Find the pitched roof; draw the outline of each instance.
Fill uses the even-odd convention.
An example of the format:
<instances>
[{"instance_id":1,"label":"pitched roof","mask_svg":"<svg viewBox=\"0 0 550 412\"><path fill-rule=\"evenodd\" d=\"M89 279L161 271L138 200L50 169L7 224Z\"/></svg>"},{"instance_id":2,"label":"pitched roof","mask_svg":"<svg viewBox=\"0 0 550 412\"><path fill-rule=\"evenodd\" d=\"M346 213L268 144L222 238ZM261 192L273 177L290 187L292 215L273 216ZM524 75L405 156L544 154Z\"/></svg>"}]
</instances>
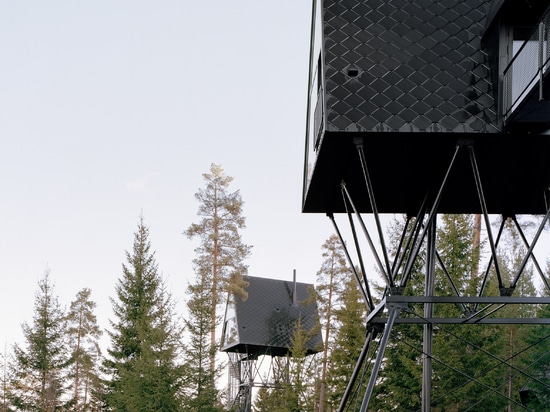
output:
<instances>
[{"instance_id":1,"label":"pitched roof","mask_svg":"<svg viewBox=\"0 0 550 412\"><path fill-rule=\"evenodd\" d=\"M230 297L226 311L224 326L224 333L223 351L253 354L262 354L266 353L275 356L285 355L289 353L295 328L299 319L303 329L307 331L314 331L312 338L307 343L307 354L315 353L321 350L322 340L319 324L317 307L315 299L309 299L315 287L311 284L248 276L244 279L249 282L247 299Z\"/></svg>"}]
</instances>

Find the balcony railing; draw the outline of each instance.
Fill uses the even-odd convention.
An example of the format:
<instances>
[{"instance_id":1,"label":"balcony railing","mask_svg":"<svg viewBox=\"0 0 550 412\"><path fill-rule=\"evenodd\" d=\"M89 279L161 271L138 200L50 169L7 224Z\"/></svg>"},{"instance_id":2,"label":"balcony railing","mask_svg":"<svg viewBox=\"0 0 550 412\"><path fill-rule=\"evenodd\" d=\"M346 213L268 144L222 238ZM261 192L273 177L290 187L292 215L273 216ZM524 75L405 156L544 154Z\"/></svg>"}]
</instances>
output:
<instances>
[{"instance_id":1,"label":"balcony railing","mask_svg":"<svg viewBox=\"0 0 550 412\"><path fill-rule=\"evenodd\" d=\"M543 78L550 68L550 7L533 30L530 36L521 46L503 73L503 113L505 120L510 117L523 101L534 90L538 87L539 100L543 100Z\"/></svg>"}]
</instances>

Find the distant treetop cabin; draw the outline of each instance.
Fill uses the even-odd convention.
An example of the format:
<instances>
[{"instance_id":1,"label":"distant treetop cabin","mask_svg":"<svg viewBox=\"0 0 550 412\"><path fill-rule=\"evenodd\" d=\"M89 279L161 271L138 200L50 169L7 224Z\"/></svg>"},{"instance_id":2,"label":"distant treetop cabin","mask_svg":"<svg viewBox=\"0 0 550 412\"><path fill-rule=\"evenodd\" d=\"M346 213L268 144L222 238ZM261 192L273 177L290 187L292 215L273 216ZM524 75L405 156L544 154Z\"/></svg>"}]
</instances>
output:
<instances>
[{"instance_id":1,"label":"distant treetop cabin","mask_svg":"<svg viewBox=\"0 0 550 412\"><path fill-rule=\"evenodd\" d=\"M314 0L312 25L303 207L305 213L339 213L345 210L341 192L342 180L358 200L356 206L363 212L372 212L365 190L356 148L358 142L363 145L380 213L417 213L423 200L438 187L458 144L472 146L476 153L490 213L545 213L547 209L546 196L550 181L550 148L548 131L550 127L550 83L547 78L550 54L550 15L547 1L515 0ZM457 159L439 208L442 213L478 213L480 207L475 185L466 184L474 179L467 153Z\"/></svg>"},{"instance_id":2,"label":"distant treetop cabin","mask_svg":"<svg viewBox=\"0 0 550 412\"><path fill-rule=\"evenodd\" d=\"M228 352L235 352L252 356L266 355L273 356L281 356L289 354L296 328L299 323L303 331L307 331L311 336L306 346L306 354L318 353L322 348L322 340L314 288L312 284L248 276L244 279L250 283L247 289L248 297L244 300L239 297L229 296L227 304L222 335L222 350Z\"/></svg>"}]
</instances>

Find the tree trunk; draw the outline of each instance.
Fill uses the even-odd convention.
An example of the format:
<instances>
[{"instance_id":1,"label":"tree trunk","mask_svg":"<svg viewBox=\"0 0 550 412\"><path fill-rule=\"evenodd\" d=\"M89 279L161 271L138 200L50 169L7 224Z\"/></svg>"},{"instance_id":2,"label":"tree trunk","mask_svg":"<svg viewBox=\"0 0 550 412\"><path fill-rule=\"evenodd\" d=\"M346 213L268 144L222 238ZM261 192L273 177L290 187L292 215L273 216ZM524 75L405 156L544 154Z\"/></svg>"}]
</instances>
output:
<instances>
[{"instance_id":1,"label":"tree trunk","mask_svg":"<svg viewBox=\"0 0 550 412\"><path fill-rule=\"evenodd\" d=\"M82 313L79 313L79 324L77 336L76 354L75 363L75 371L74 394L74 410L79 412L79 376L80 372L79 367L80 367L79 363L80 349L81 341L82 319Z\"/></svg>"},{"instance_id":2,"label":"tree trunk","mask_svg":"<svg viewBox=\"0 0 550 412\"><path fill-rule=\"evenodd\" d=\"M334 270L334 256L332 257L331 268L329 286L329 294L327 304L326 326L325 331L325 342L323 356L322 372L320 389L319 400L319 412L324 412L324 408L326 388L326 379L328 356L328 349L329 335L331 323L331 317L333 286Z\"/></svg>"},{"instance_id":3,"label":"tree trunk","mask_svg":"<svg viewBox=\"0 0 550 412\"><path fill-rule=\"evenodd\" d=\"M510 366L509 370L508 389L508 398L512 400L513 390L513 370L512 366L514 349L514 325L510 325L509 344L509 351ZM508 412L512 412L512 406L509 400L508 405Z\"/></svg>"},{"instance_id":4,"label":"tree trunk","mask_svg":"<svg viewBox=\"0 0 550 412\"><path fill-rule=\"evenodd\" d=\"M212 278L212 304L211 319L210 342L210 371L212 376L214 376L215 370L215 357L216 352L214 349L216 346L216 328L217 306L218 271L218 238L219 234L218 227L218 217L217 208L214 211L213 225L214 235L213 257Z\"/></svg>"},{"instance_id":5,"label":"tree trunk","mask_svg":"<svg viewBox=\"0 0 550 412\"><path fill-rule=\"evenodd\" d=\"M476 214L474 220L474 234L473 247L474 263L472 277L476 279L479 275L480 248L481 228L481 214Z\"/></svg>"}]
</instances>

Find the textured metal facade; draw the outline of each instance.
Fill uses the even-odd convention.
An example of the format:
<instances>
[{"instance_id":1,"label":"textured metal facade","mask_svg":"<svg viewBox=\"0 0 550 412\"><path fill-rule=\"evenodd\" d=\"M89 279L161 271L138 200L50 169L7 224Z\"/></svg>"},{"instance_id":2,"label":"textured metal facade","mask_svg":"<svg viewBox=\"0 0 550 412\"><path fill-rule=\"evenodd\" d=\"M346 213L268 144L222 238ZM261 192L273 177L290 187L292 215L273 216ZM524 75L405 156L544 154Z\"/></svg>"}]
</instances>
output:
<instances>
[{"instance_id":1,"label":"textured metal facade","mask_svg":"<svg viewBox=\"0 0 550 412\"><path fill-rule=\"evenodd\" d=\"M327 131L368 132L482 132L493 133L499 131L487 55L482 49L481 42L490 1L484 0L362 0L325 0L323 4L324 12L324 63Z\"/></svg>"},{"instance_id":2,"label":"textured metal facade","mask_svg":"<svg viewBox=\"0 0 550 412\"><path fill-rule=\"evenodd\" d=\"M296 300L294 300L294 283L275 279L248 276L244 279L250 283L246 289L248 294L247 300L243 300L237 297L235 301L236 323L238 330L238 337L234 342L223 347L223 351L245 353L251 355L268 354L276 356L287 354L291 346L295 328L299 319L304 330L308 331L315 330L319 331L307 342L307 353L317 353L322 347L322 338L320 332L317 307L309 298L313 288L312 284L296 282Z\"/></svg>"},{"instance_id":3,"label":"textured metal facade","mask_svg":"<svg viewBox=\"0 0 550 412\"><path fill-rule=\"evenodd\" d=\"M310 76L302 211L308 213L341 213L347 210L341 193L344 182L360 213L374 212L374 199L379 213L406 213L415 216L424 201L437 195L445 178L445 184L438 208L440 213L481 213L479 194L483 188L487 208L491 214L537 214L546 213L550 186L550 123L538 118L529 124L516 122L518 115L505 123L502 114L502 70L513 57L514 27L534 27L549 3L527 8L525 0L314 0L310 65ZM373 193L367 194L364 172L368 168ZM364 153L365 168L358 158L358 141ZM546 101L532 103L545 115ZM473 171L470 148L479 166L479 172ZM457 145L469 149L460 151L450 167Z\"/></svg>"}]
</instances>

